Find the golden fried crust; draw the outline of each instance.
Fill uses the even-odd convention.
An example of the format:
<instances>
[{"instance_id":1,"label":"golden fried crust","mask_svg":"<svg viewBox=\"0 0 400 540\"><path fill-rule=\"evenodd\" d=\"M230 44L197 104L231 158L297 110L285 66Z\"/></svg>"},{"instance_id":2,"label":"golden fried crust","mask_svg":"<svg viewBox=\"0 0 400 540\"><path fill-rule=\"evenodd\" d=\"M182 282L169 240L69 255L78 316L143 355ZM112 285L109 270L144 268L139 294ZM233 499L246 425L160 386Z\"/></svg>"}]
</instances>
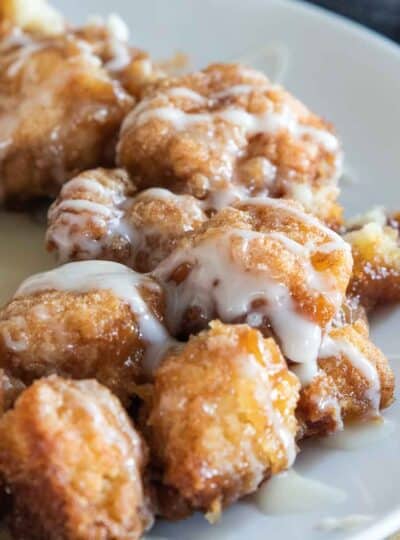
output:
<instances>
[{"instance_id":1,"label":"golden fried crust","mask_svg":"<svg viewBox=\"0 0 400 540\"><path fill-rule=\"evenodd\" d=\"M265 233L272 232L282 234L301 245L321 245L327 244L332 240L325 228L319 226L319 222L310 222L306 219L302 219L301 214L294 215L290 211L291 206L300 213L304 210L301 206L292 201L285 202L285 206L276 207L260 204L253 204L249 202L236 203L235 208L241 211L246 222L253 230ZM288 284L291 288L293 297L311 319L316 311L321 310L319 322L323 325L333 317L332 308L335 309L326 299L315 297L311 300L306 298L308 293L305 289L307 280L307 270L296 267L296 257L294 252L289 259L289 250L282 254L282 244L280 255L276 249L277 241L267 241L266 251L272 258L272 267L280 268L285 284L285 273L290 275ZM349 279L352 266L351 256L338 243L333 250L316 249L311 258L311 264L318 272L327 272L327 279L331 279L334 283L336 292L344 296ZM225 219L225 215L231 214L231 210L226 210L216 216L216 221ZM256 259L261 257L261 253L255 253ZM284 269L285 259L288 266ZM274 269L271 274L275 275Z\"/></svg>"},{"instance_id":2,"label":"golden fried crust","mask_svg":"<svg viewBox=\"0 0 400 540\"><path fill-rule=\"evenodd\" d=\"M0 24L6 22L27 31L45 35L52 35L62 33L65 29L65 22L61 14L57 11L45 0L2 0L0 4Z\"/></svg>"},{"instance_id":3,"label":"golden fried crust","mask_svg":"<svg viewBox=\"0 0 400 540\"><path fill-rule=\"evenodd\" d=\"M133 104L132 98L123 90L118 82L111 79L88 43L78 39L70 33L51 38L39 37L21 34L17 28L5 42L0 55L0 141L2 150L0 156L0 175L2 179L0 198L8 205L20 205L35 197L55 196L64 182L82 170L99 165L113 164L115 139L122 120Z\"/></svg>"},{"instance_id":4,"label":"golden fried crust","mask_svg":"<svg viewBox=\"0 0 400 540\"><path fill-rule=\"evenodd\" d=\"M319 366L334 380L340 394L340 400L343 418L353 420L368 415L371 411L371 401L374 397L369 389L370 383L364 373L364 369L347 354L343 351L339 357L329 357L319 359ZM360 352L363 358L373 366L377 372L378 386L378 409L386 409L394 400L394 374L384 354L376 347L365 333L365 325L356 321L355 324L346 326L342 328L336 328L331 331L330 336L333 340L343 340Z\"/></svg>"},{"instance_id":5,"label":"golden fried crust","mask_svg":"<svg viewBox=\"0 0 400 540\"><path fill-rule=\"evenodd\" d=\"M117 15L110 15L106 21L98 20L91 21L86 25L74 31L75 35L91 44L97 54L101 59L111 78L118 79L127 92L139 101L148 87L165 76L163 70L153 62L148 54L144 51L130 46L128 42L129 32L123 21Z\"/></svg>"},{"instance_id":6,"label":"golden fried crust","mask_svg":"<svg viewBox=\"0 0 400 540\"><path fill-rule=\"evenodd\" d=\"M163 483L174 489L195 508L218 514L218 509L255 490L263 479L290 466L295 456L294 438L297 427L294 412L298 397L299 384L296 377L288 371L286 364L273 340L264 340L259 332L245 325L228 326L214 321L209 330L191 338L186 346L168 353L156 374L151 409L146 428L155 462L163 471Z\"/></svg>"},{"instance_id":7,"label":"golden fried crust","mask_svg":"<svg viewBox=\"0 0 400 540\"><path fill-rule=\"evenodd\" d=\"M211 207L219 208L238 198L261 195L298 199L321 218L333 225L341 221L341 210L335 201L338 195L336 182L340 167L340 146L332 131L331 126L316 116L283 89L271 84L263 74L236 64L214 64L202 71L176 78L163 79L146 93L146 97L124 122L119 143L118 158L120 165L126 167L140 187L162 186L178 193L189 193L199 198L207 200ZM285 127L286 115L293 116L296 127L295 132Z\"/></svg>"},{"instance_id":8,"label":"golden fried crust","mask_svg":"<svg viewBox=\"0 0 400 540\"><path fill-rule=\"evenodd\" d=\"M146 272L154 270L158 264L170 254L179 243L180 239L189 233L195 231L208 219L198 200L189 195L175 195L164 189L150 189L142 192L134 198L127 210L126 217L128 223L137 233L135 251L132 265L138 272Z\"/></svg>"},{"instance_id":9,"label":"golden fried crust","mask_svg":"<svg viewBox=\"0 0 400 540\"><path fill-rule=\"evenodd\" d=\"M399 235L398 230L389 226L383 226L378 223L371 222L356 230L347 233L344 237L350 244L352 248L354 263L353 273L349 288L350 294L359 296L362 303L369 309L376 305L391 302L396 302L400 300L400 258Z\"/></svg>"},{"instance_id":10,"label":"golden fried crust","mask_svg":"<svg viewBox=\"0 0 400 540\"><path fill-rule=\"evenodd\" d=\"M339 430L343 427L343 423L342 414L340 406L340 396L334 380L323 370L319 370L318 374L313 379L310 384L301 389L296 415L299 423L298 439L314 436L314 435L321 436L329 434Z\"/></svg>"},{"instance_id":11,"label":"golden fried crust","mask_svg":"<svg viewBox=\"0 0 400 540\"><path fill-rule=\"evenodd\" d=\"M9 404L22 385L30 385L33 380L54 373L64 376L80 379L94 377L107 386L126 404L133 392L135 379L141 373L140 364L146 348L140 337L138 323L129 306L109 291L101 290L84 293L49 291L14 299L0 312L0 366L8 377L8 384L3 386L5 404ZM161 318L162 299L153 292L145 288L142 292L143 297L156 315Z\"/></svg>"},{"instance_id":12,"label":"golden fried crust","mask_svg":"<svg viewBox=\"0 0 400 540\"><path fill-rule=\"evenodd\" d=\"M262 286L260 275L286 286L299 314L323 328L330 322L338 310L337 299L344 298L351 272L352 260L348 246L337 237L332 239L331 233L316 220L309 221L299 205L291 201L279 201L278 207L272 199L257 201L251 199L247 202L237 203L235 208L227 208L219 212L193 233L183 238L178 247L155 271L166 284L167 288L180 287L179 292L182 296L182 305L186 301L179 323L180 334L186 336L203 328L209 320L210 303L214 310L212 317L225 318L219 305L212 305L213 296L201 304L201 292L205 284L196 282L192 276L203 263L205 269L201 278L219 268L222 282L235 279L239 286L247 291L258 278L257 286L253 285L258 304L249 306L249 312L256 311L262 312L264 301L259 290ZM313 286L313 276L317 275L333 285L329 290L321 290ZM262 324L267 328L275 330L272 322L268 320ZM247 313L238 320L224 320L224 322L244 322ZM207 257L199 259L207 251ZM192 295L190 288L197 289ZM307 251L311 245L312 252ZM210 284L211 289L216 284Z\"/></svg>"},{"instance_id":13,"label":"golden fried crust","mask_svg":"<svg viewBox=\"0 0 400 540\"><path fill-rule=\"evenodd\" d=\"M146 449L119 402L110 392L95 381L69 381L53 376L35 383L20 396L13 410L9 411L0 421L0 472L14 498L13 528L15 539L50 540L68 540L139 539L144 529L152 520L142 483L142 477L147 460Z\"/></svg>"},{"instance_id":14,"label":"golden fried crust","mask_svg":"<svg viewBox=\"0 0 400 540\"><path fill-rule=\"evenodd\" d=\"M128 230L128 225L124 219L125 213L124 207L136 191L126 172L121 169L111 169L97 168L80 174L65 184L62 189L59 196L49 209L48 218L48 228L46 236L46 246L48 251L56 253L58 261L63 263L69 261L91 259L101 259L127 263L131 258L131 236Z\"/></svg>"},{"instance_id":15,"label":"golden fried crust","mask_svg":"<svg viewBox=\"0 0 400 540\"><path fill-rule=\"evenodd\" d=\"M143 191L134 197L135 187L122 169L108 170L99 168L79 175L64 185L59 196L50 209L48 219L48 228L46 238L48 250L55 252L60 262L88 259L100 259L111 260L125 264L140 272L152 271L162 259L171 253L180 238L199 227L208 218L201 207L201 202L189 195L175 195L167 190L155 188Z\"/></svg>"},{"instance_id":16,"label":"golden fried crust","mask_svg":"<svg viewBox=\"0 0 400 540\"><path fill-rule=\"evenodd\" d=\"M368 328L363 320L359 320L354 323L332 329L328 337L330 344L324 353L324 344L318 362L320 371L317 377L307 386L301 392L297 413L301 427L299 436L322 435L333 432L341 428L344 421L361 420L378 414L380 409L387 408L394 400L394 374L385 356L371 341L368 334Z\"/></svg>"}]
</instances>

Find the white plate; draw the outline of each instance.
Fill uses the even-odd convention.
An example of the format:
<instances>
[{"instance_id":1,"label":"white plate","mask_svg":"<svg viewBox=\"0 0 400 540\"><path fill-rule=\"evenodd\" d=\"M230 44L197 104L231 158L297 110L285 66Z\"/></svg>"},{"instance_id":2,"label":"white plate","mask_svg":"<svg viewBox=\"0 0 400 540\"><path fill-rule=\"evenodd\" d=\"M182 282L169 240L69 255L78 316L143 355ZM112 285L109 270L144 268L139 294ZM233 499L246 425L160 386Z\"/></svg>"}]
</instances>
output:
<instances>
[{"instance_id":1,"label":"white plate","mask_svg":"<svg viewBox=\"0 0 400 540\"><path fill-rule=\"evenodd\" d=\"M358 183L345 187L343 197L348 212L361 211L373 204L384 204L391 208L400 208L400 153L398 132L400 124L400 50L394 45L355 25L303 4L279 0L150 0L133 2L129 0L88 0L81 2L58 0L57 4L73 21L82 22L89 13L120 12L131 27L133 42L162 59L179 50L189 53L195 67L200 67L211 61L231 60L253 51L267 50L268 54L255 56L255 63L274 76L286 66L282 82L311 107L334 122L343 138L348 166ZM355 451L335 450L309 445L299 457L295 467L298 472L341 489L347 494L346 502L329 506L322 510L266 517L249 504L241 503L224 513L221 522L212 528L199 516L179 524L159 524L150 536L179 540L260 540L264 539L303 540L378 540L400 528L400 406L396 403L385 415L396 423L396 429L392 437ZM386 320L378 316L374 329L375 341L390 355L400 354L400 312L392 310ZM342 517L353 514L372 515L371 521L349 531L324 532L315 528L323 517ZM32 269L48 263L33 259L22 268L20 258L10 255L8 261L21 275L14 275L15 282ZM23 250L26 244L33 245L32 239L21 236L12 243ZM400 356L393 363L400 382ZM9 232L0 221L0 234L9 238ZM6 271L0 268L0 281Z\"/></svg>"}]
</instances>

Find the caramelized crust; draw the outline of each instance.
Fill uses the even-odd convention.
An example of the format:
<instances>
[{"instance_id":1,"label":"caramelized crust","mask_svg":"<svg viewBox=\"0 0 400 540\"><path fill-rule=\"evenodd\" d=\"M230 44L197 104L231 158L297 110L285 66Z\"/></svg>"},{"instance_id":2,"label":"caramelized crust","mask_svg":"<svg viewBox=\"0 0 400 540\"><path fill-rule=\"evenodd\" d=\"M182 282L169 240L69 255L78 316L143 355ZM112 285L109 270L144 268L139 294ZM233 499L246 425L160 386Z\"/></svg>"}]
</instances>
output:
<instances>
[{"instance_id":1,"label":"caramelized crust","mask_svg":"<svg viewBox=\"0 0 400 540\"><path fill-rule=\"evenodd\" d=\"M78 379L95 378L107 386L127 405L133 392L136 380L142 373L142 363L147 345L141 338L137 316L126 303L107 290L96 290L85 293L56 291L54 290L16 298L9 303L0 313L0 368L4 370L0 393L6 408L10 405L18 392L36 379L53 373ZM154 314L161 319L162 305L162 297L152 288L142 287L141 294Z\"/></svg>"},{"instance_id":2,"label":"caramelized crust","mask_svg":"<svg viewBox=\"0 0 400 540\"><path fill-rule=\"evenodd\" d=\"M201 202L189 195L176 195L164 189L148 189L134 196L135 187L122 169L109 170L103 169L95 169L81 174L65 184L58 198L50 209L48 219L48 228L46 237L48 250L55 252L60 262L88 259L98 259L113 260L127 265L141 272L151 271L172 251L181 237L199 227L207 218L201 206Z\"/></svg>"},{"instance_id":3,"label":"caramelized crust","mask_svg":"<svg viewBox=\"0 0 400 540\"><path fill-rule=\"evenodd\" d=\"M46 0L2 0L0 4L0 26L4 23L18 27L25 31L38 34L47 35L53 35L61 33L65 30L65 23L64 19L59 12L52 7Z\"/></svg>"},{"instance_id":4,"label":"caramelized crust","mask_svg":"<svg viewBox=\"0 0 400 540\"><path fill-rule=\"evenodd\" d=\"M194 508L209 512L210 519L216 519L221 508L254 491L265 478L289 467L295 458L294 438L297 427L294 412L298 397L299 384L296 377L289 372L277 346L272 339L264 340L259 332L245 325L226 326L215 320L210 329L190 338L186 345L170 352L156 372L151 406L146 428L149 442L155 461L163 472L162 482L176 491Z\"/></svg>"},{"instance_id":5,"label":"caramelized crust","mask_svg":"<svg viewBox=\"0 0 400 540\"><path fill-rule=\"evenodd\" d=\"M388 220L392 226L386 224L386 216L375 212L374 214L369 214L371 221L367 218L366 223L361 223L359 227L353 229L344 236L345 240L350 243L353 252L354 264L353 273L349 289L350 294L359 297L363 305L369 309L376 305L391 302L396 302L400 300L400 260L399 231L397 222Z\"/></svg>"},{"instance_id":6,"label":"caramelized crust","mask_svg":"<svg viewBox=\"0 0 400 540\"><path fill-rule=\"evenodd\" d=\"M187 336L205 327L210 320L216 317L226 322L245 322L251 313L258 314L259 321L249 323L278 336L284 352L292 361L298 361L297 356L286 354L284 337L286 324L280 324L283 311L296 324L307 321L324 329L336 314L344 298L351 271L352 261L350 250L345 242L315 219L303 212L301 206L291 201L278 201L267 199L251 199L237 204L235 208L228 208L220 211L195 232L183 238L177 249L156 269L155 273L164 285L167 292L167 321L177 335ZM278 295L280 298L271 316L272 303Z\"/></svg>"},{"instance_id":7,"label":"caramelized crust","mask_svg":"<svg viewBox=\"0 0 400 540\"><path fill-rule=\"evenodd\" d=\"M301 392L297 414L301 427L299 436L324 435L334 432L343 427L343 422L367 419L378 415L380 410L389 407L394 399L394 375L388 361L384 355L371 341L368 334L368 327L361 319L355 323L333 328L323 343L318 363L320 370L319 374Z\"/></svg>"},{"instance_id":8,"label":"caramelized crust","mask_svg":"<svg viewBox=\"0 0 400 540\"><path fill-rule=\"evenodd\" d=\"M131 259L131 238L124 221L125 207L129 198L133 196L136 190L125 171L121 169L98 169L85 171L65 184L62 189L59 196L49 209L48 216L48 227L46 235L46 246L48 251L56 253L58 261L62 263L75 260L96 259L111 260L124 263Z\"/></svg>"},{"instance_id":9,"label":"caramelized crust","mask_svg":"<svg viewBox=\"0 0 400 540\"><path fill-rule=\"evenodd\" d=\"M13 409L0 419L0 472L13 496L14 501L12 518L14 538L36 540L139 539L144 529L151 523L152 519L142 481L142 477L147 460L147 453L141 438L134 429L120 403L110 392L95 381L69 381L53 376L35 383L20 396Z\"/></svg>"},{"instance_id":10,"label":"caramelized crust","mask_svg":"<svg viewBox=\"0 0 400 540\"><path fill-rule=\"evenodd\" d=\"M340 357L327 356L319 359L319 366L333 379L341 397L340 401L343 418L353 420L368 416L373 408L373 401L377 399L377 410L386 409L394 400L394 374L384 354L370 340L367 329L362 322L357 322L352 325L334 329L329 333L332 340L343 340L361 353L361 354L376 372L378 385L376 391L371 387L371 383L361 365L357 365L348 354L342 352Z\"/></svg>"},{"instance_id":11,"label":"caramelized crust","mask_svg":"<svg viewBox=\"0 0 400 540\"><path fill-rule=\"evenodd\" d=\"M145 51L129 46L129 29L120 17L114 14L104 20L100 17L93 17L86 25L75 30L75 35L89 43L94 49L96 55L100 57L106 69L112 78L117 79L129 94L139 100L150 86L165 76L164 71L152 61L149 55Z\"/></svg>"},{"instance_id":12,"label":"caramelized crust","mask_svg":"<svg viewBox=\"0 0 400 540\"><path fill-rule=\"evenodd\" d=\"M237 64L214 64L201 71L180 77L163 79L146 93L145 99L127 116L122 128L118 150L118 162L130 172L141 189L154 186L167 188L177 193L188 193L207 202L209 208L220 208L244 197L265 195L299 200L311 211L334 227L341 223L341 209L336 202L338 194L337 181L341 168L341 152L339 143L333 133L331 126L319 118L283 89L270 83L264 74Z\"/></svg>"},{"instance_id":13,"label":"caramelized crust","mask_svg":"<svg viewBox=\"0 0 400 540\"><path fill-rule=\"evenodd\" d=\"M114 160L115 139L122 120L133 104L133 100L122 88L117 80L111 79L88 43L77 38L70 32L55 37L48 37L22 33L19 28L14 28L0 43L0 201L10 206L20 206L34 198L55 196L64 182L81 171L94 166L112 164Z\"/></svg>"},{"instance_id":14,"label":"caramelized crust","mask_svg":"<svg viewBox=\"0 0 400 540\"><path fill-rule=\"evenodd\" d=\"M167 190L154 188L140 192L133 200L126 213L126 218L131 227L137 232L135 250L132 266L139 272L151 271L175 249L185 235L197 230L208 218L201 206L201 202L189 195L175 195Z\"/></svg>"}]
</instances>

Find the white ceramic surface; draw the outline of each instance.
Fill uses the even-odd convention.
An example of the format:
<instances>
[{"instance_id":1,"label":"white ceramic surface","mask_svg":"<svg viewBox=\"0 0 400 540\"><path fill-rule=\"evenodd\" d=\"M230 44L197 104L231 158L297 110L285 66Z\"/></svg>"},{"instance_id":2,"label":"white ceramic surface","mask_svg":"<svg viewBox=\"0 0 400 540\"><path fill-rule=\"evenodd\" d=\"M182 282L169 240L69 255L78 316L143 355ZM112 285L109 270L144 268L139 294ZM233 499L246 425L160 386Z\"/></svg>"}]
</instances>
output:
<instances>
[{"instance_id":1,"label":"white ceramic surface","mask_svg":"<svg viewBox=\"0 0 400 540\"><path fill-rule=\"evenodd\" d=\"M348 22L297 2L274 0L90 0L83 1L58 0L54 2L75 22L82 22L89 13L120 12L132 29L132 41L162 59L179 50L189 53L195 67L200 67L211 61L251 57L257 66L283 78L283 83L312 108L335 123L343 139L348 167L354 182L344 187L342 198L348 214L378 203L393 208L400 208L400 150L398 131L400 124L400 48ZM309 443L297 460L296 470L302 474L343 490L347 496L345 501L319 510L275 516L265 516L249 503L240 503L225 513L220 523L211 528L200 515L180 524L157 525L150 537L174 540L311 540L378 540L400 528L400 406L397 402L385 415L396 423L394 433L388 438L366 447L351 451L333 449ZM376 341L393 359L393 365L400 381L400 310L393 309L375 316L373 332ZM360 520L360 526L349 530L326 531L317 528L323 518L348 516L354 514L368 515L371 520ZM17 244L22 248L28 240L22 234ZM20 259L15 256L15 265L20 264ZM7 234L3 226L0 237ZM0 280L4 271L0 267Z\"/></svg>"}]
</instances>

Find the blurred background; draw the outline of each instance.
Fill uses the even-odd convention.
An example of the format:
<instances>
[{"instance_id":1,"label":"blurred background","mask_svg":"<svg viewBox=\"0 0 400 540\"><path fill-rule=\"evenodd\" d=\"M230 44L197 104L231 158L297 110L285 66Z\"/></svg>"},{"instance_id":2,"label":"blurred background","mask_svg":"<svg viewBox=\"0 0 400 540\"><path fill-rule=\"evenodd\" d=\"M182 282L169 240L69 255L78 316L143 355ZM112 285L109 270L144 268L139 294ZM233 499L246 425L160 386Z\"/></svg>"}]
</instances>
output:
<instances>
[{"instance_id":1,"label":"blurred background","mask_svg":"<svg viewBox=\"0 0 400 540\"><path fill-rule=\"evenodd\" d=\"M309 2L346 16L377 31L400 43L400 0L308 0Z\"/></svg>"}]
</instances>

